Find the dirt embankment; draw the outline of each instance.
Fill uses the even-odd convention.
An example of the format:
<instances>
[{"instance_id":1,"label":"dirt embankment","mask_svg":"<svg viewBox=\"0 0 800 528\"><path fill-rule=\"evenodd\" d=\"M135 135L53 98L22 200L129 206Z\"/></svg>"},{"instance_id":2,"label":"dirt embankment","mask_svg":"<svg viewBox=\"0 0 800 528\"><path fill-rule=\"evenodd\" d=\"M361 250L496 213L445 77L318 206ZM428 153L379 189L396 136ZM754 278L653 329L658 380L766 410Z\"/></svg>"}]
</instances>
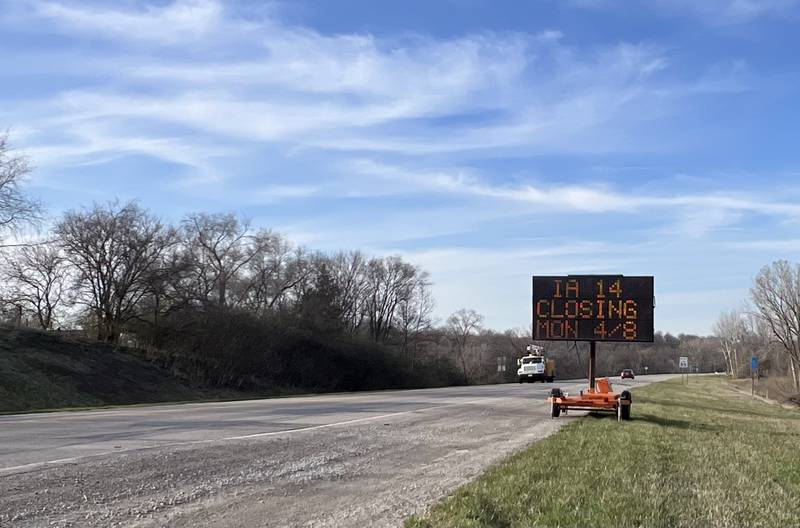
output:
<instances>
[{"instance_id":1,"label":"dirt embankment","mask_svg":"<svg viewBox=\"0 0 800 528\"><path fill-rule=\"evenodd\" d=\"M0 330L0 412L14 412L55 408L147 403L241 397L241 393L193 386L131 350L89 340L71 337L55 333L2 326Z\"/></svg>"}]
</instances>

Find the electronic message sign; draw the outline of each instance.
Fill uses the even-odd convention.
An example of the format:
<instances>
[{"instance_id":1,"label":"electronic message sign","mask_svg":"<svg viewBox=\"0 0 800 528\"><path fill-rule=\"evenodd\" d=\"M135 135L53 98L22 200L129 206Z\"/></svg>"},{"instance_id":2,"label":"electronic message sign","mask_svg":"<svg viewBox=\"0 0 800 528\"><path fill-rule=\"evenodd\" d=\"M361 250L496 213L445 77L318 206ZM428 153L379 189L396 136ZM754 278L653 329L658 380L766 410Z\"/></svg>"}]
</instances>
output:
<instances>
[{"instance_id":1,"label":"electronic message sign","mask_svg":"<svg viewBox=\"0 0 800 528\"><path fill-rule=\"evenodd\" d=\"M650 276L594 275L569 275L565 276L533 276L533 340L558 340L652 342L654 331L654 279Z\"/></svg>"}]
</instances>

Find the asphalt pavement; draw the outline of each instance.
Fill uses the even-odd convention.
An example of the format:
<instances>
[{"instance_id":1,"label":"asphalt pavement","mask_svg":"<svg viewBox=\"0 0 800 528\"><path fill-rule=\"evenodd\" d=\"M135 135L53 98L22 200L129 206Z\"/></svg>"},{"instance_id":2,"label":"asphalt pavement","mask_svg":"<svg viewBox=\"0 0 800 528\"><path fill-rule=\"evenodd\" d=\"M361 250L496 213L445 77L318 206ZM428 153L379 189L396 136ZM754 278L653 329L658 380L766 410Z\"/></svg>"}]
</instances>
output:
<instances>
[{"instance_id":1,"label":"asphalt pavement","mask_svg":"<svg viewBox=\"0 0 800 528\"><path fill-rule=\"evenodd\" d=\"M383 391L213 403L126 407L106 410L42 413L0 416L0 513L0 526L7 520L26 527L53 523L97 525L181 526L185 525L296 526L397 525L407 514L419 511L508 454L556 430L579 415L550 419L546 397L554 386L575 393L586 386L586 380L557 381L552 384L542 383L491 385L398 391ZM670 376L640 376L633 380L611 379L615 390L640 386ZM38 493L46 485L50 495Z\"/></svg>"},{"instance_id":2,"label":"asphalt pavement","mask_svg":"<svg viewBox=\"0 0 800 528\"><path fill-rule=\"evenodd\" d=\"M381 391L226 402L124 407L106 410L55 412L0 416L0 472L7 473L44 464L54 464L77 460L90 456L119 454L129 450L204 443L294 433L317 428L338 427L410 413L420 413L430 410L514 397L530 398L532 405L543 404L551 388L560 387L576 392L587 385L587 380L569 380L552 383L535 383L491 385L396 391ZM611 378L616 391L618 387L633 387L650 381L659 376L641 376L634 380Z\"/></svg>"}]
</instances>

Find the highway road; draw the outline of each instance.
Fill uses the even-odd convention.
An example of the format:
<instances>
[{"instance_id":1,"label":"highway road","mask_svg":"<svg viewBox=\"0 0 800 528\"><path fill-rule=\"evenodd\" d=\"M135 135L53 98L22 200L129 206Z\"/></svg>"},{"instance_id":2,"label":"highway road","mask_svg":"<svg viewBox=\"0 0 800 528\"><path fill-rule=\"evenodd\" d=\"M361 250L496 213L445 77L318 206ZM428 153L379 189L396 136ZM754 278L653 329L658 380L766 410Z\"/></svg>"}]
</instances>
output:
<instances>
[{"instance_id":1,"label":"highway road","mask_svg":"<svg viewBox=\"0 0 800 528\"><path fill-rule=\"evenodd\" d=\"M401 391L383 391L216 403L131 407L107 410L0 416L0 526L398 526L409 514L424 511L429 505L511 453L550 434L579 415L551 419L545 398L554 385L575 393L586 386L585 379L544 384L512 384ZM615 389L634 387L670 376L645 376L632 381L612 378Z\"/></svg>"}]
</instances>

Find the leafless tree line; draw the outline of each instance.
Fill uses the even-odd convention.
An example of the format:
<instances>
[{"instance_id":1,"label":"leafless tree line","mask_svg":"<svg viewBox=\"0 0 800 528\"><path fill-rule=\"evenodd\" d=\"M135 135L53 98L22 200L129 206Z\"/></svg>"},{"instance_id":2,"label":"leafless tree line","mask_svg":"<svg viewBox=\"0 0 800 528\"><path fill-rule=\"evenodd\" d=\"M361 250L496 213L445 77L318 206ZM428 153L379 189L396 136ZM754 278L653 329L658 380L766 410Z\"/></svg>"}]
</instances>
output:
<instances>
[{"instance_id":1,"label":"leafless tree line","mask_svg":"<svg viewBox=\"0 0 800 528\"><path fill-rule=\"evenodd\" d=\"M326 255L295 246L283 236L267 229L256 229L234 214L189 213L178 225L167 225L135 202L102 204L64 213L54 226L49 242L8 249L4 254L2 299L46 330L56 328L73 318L84 328L92 328L97 339L117 343L122 336L157 338L161 327L189 314L210 314L218 319L202 319L220 332L203 335L192 367L199 371L213 367L216 383L242 386L250 366L250 352L283 328L298 328L321 339L363 340L394 349L413 373L421 357L426 365L451 363L459 372L457 382L470 383L514 380L517 359L530 339L528 331L497 333L483 328L483 316L470 309L459 309L441 324L436 323L428 273L396 256L370 257L359 251L341 251ZM674 362L627 349L603 351L604 368L611 373L616 369L648 364L654 373L672 371ZM581 376L584 366L579 353L551 343L547 348L558 356L561 376ZM237 323L229 315L276 320L269 333L251 323ZM674 348L687 343L700 350L704 343L687 339L666 344Z\"/></svg>"},{"instance_id":2,"label":"leafless tree line","mask_svg":"<svg viewBox=\"0 0 800 528\"><path fill-rule=\"evenodd\" d=\"M728 311L721 314L714 327L714 333L719 338L721 354L724 358L728 373L735 377L750 376L750 356L758 357L763 367L766 359L768 367L775 371L785 371L791 379L795 389L800 389L800 265L781 260L763 267L755 278L750 291L749 302L742 308Z\"/></svg>"},{"instance_id":3,"label":"leafless tree line","mask_svg":"<svg viewBox=\"0 0 800 528\"><path fill-rule=\"evenodd\" d=\"M162 318L179 309L243 310L258 316L295 307L316 288L321 272L329 275L330 303L336 307L342 331L351 336L362 334L382 344L400 336L403 352L409 355L416 344L413 338L431 327L433 307L428 274L397 256L369 257L358 251L342 251L328 256L293 246L284 236L267 229L256 229L235 214L188 214L177 227L165 224L135 202L104 204L66 212L54 225L52 242L5 252L3 300L31 315L43 329L51 329L79 307L83 323L96 328L98 340L116 342L128 323L135 320L157 326Z\"/></svg>"},{"instance_id":4,"label":"leafless tree line","mask_svg":"<svg viewBox=\"0 0 800 528\"><path fill-rule=\"evenodd\" d=\"M167 224L135 202L113 202L65 212L36 243L7 244L0 255L0 306L9 318L48 330L74 326L93 333L98 340L115 343L133 336L137 343L145 342L158 347L161 327L197 322L193 314L214 314L218 319L204 319L206 324L235 329L217 348L234 348L245 341L235 330L240 326L258 333L251 321L270 317L279 321L273 334L305 331L319 338L362 340L396 349L412 372L421 355L429 359L431 348L456 353L468 382L467 358L470 341L479 331L481 318L473 311L462 310L453 315L442 330L434 328L434 305L429 274L398 256L372 257L360 251L340 251L328 255L297 247L279 233L256 227L233 213L192 213L175 225ZM22 185L32 168L26 158L12 150L5 134L0 137L0 233L10 235L42 219L42 205L23 194ZM231 323L242 313L250 317L250 323ZM209 361L209 352L196 353ZM211 361L222 371L221 362Z\"/></svg>"},{"instance_id":5,"label":"leafless tree line","mask_svg":"<svg viewBox=\"0 0 800 528\"><path fill-rule=\"evenodd\" d=\"M190 213L176 227L165 224L135 203L111 203L65 213L54 225L52 238L48 243L10 249L4 254L2 300L27 314L43 329L53 329L77 316L80 326L93 329L98 340L117 342L122 335L158 336L158 329L177 313L246 314L259 319L293 314L293 318L280 320L280 325L300 325L318 337L361 339L395 349L413 373L419 359L453 365L460 371L459 382L468 383L514 380L517 362L530 338L528 331L497 333L483 328L483 316L470 309L459 309L439 326L433 316L434 305L428 273L396 256L370 257L359 251L341 251L331 254L317 253L293 246L284 236L265 229L255 229L247 222L231 214ZM246 353L231 354L203 352L206 364L212 364L220 383L242 384L241 371L248 369ZM602 356L607 370L650 364L651 372L667 372L674 368L670 361L660 364L655 353L631 360L632 350L605 350ZM584 368L579 353L549 343L548 349L559 356L560 376L581 375ZM233 324L229 333L211 336L217 349L244 343L253 348L259 339L242 335L255 327Z\"/></svg>"}]
</instances>

